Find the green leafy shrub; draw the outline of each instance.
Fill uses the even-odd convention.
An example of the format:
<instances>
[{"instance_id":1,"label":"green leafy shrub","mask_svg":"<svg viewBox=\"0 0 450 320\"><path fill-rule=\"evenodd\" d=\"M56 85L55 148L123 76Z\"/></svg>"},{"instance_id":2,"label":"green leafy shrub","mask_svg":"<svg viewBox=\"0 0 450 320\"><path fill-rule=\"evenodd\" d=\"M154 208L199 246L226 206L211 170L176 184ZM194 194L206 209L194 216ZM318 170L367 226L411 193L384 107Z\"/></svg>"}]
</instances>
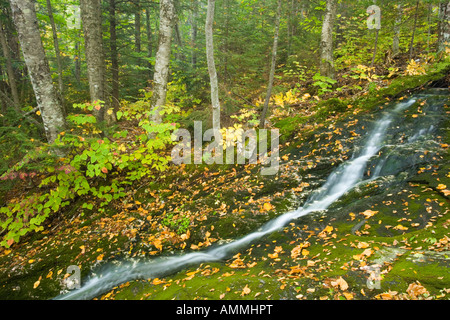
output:
<instances>
[{"instance_id":1,"label":"green leafy shrub","mask_svg":"<svg viewBox=\"0 0 450 320\"><path fill-rule=\"evenodd\" d=\"M117 113L117 118L125 117L129 120L138 121L138 134L131 135L127 130L118 131L110 138L100 136L101 132L97 126L96 119L90 112L95 108L103 107L99 104L81 104L73 106L81 110L80 114L74 114L67 117L71 128L65 132L61 132L54 145L41 148L31 158L37 158L47 153L52 148L57 148L66 154L65 158L55 159L45 169L46 177L42 179L35 193L16 203L11 203L0 209L0 225L3 238L0 245L8 247L28 233L33 231L37 232L43 230L42 224L51 215L70 205L78 197L95 200L100 203L100 210L111 202L125 195L125 186L144 177L154 177L154 173L165 171L169 164L170 156L165 154L165 149L172 143L171 134L176 128L176 124L165 122L157 124L150 121L151 112L143 112L138 108L142 105L141 101L128 110ZM26 163L34 159L29 159L23 163L16 166L7 175L19 174ZM175 107L163 107L161 113L169 116L179 110ZM81 207L92 210L94 201L86 201Z\"/></svg>"}]
</instances>

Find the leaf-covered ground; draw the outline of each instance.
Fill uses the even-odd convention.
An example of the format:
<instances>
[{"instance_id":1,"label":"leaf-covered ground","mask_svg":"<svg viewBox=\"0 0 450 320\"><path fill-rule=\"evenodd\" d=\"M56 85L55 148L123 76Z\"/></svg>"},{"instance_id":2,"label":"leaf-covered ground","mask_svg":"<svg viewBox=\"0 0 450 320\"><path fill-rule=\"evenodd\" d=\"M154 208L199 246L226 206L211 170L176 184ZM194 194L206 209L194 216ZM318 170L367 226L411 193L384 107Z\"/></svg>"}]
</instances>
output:
<instances>
[{"instance_id":1,"label":"leaf-covered ground","mask_svg":"<svg viewBox=\"0 0 450 320\"><path fill-rule=\"evenodd\" d=\"M400 150L403 161L390 156L392 174L360 185L336 203L326 212L320 212L295 220L283 230L263 238L226 261L195 266L165 278L140 280L125 283L106 292L99 299L445 299L450 296L449 256L450 248L448 230L450 223L449 211L450 165L448 150L450 142L448 115L450 110L446 104L441 111L440 129L433 142L417 145L411 150ZM258 166L173 166L164 176L130 187L126 197L109 205L106 212L84 209L76 204L47 223L43 231L10 248L0 250L0 297L10 299L49 299L59 295L64 286L68 265L80 265L83 278L107 262L134 257L154 257L171 253L196 251L238 238L255 230L264 223L283 213L299 207L313 190L320 186L333 169L350 157L355 146L361 141L373 122L379 118L392 96L388 98L380 96L375 108L365 108L361 103L347 106L348 111L331 115L321 122L307 122L283 139L280 172L274 177L261 177ZM421 100L403 115L403 126L413 126L423 114ZM371 275L381 280L379 290L367 282ZM400 128L393 136L402 139ZM395 98L404 99L409 92Z\"/></svg>"}]
</instances>

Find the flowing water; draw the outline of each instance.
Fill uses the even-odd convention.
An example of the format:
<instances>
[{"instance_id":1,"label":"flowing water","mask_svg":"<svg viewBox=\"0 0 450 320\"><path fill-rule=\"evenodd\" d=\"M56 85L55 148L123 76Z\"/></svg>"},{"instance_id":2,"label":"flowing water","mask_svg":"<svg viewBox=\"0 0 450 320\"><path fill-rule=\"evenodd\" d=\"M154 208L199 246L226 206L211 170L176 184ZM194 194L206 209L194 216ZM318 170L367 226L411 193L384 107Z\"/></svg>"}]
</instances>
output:
<instances>
[{"instance_id":1,"label":"flowing water","mask_svg":"<svg viewBox=\"0 0 450 320\"><path fill-rule=\"evenodd\" d=\"M324 185L312 193L303 206L293 211L284 214L268 222L258 230L232 242L214 247L203 252L188 253L176 256L155 258L151 260L133 260L122 262L112 263L103 268L98 274L90 277L81 288L57 297L56 299L92 299L110 290L114 287L129 281L167 276L190 266L208 262L221 261L230 257L253 242L267 235L284 228L289 222L314 212L326 210L346 193L359 184L363 179L369 160L378 154L384 143L385 138L388 131L402 115L402 111L406 110L424 96L416 95L407 101L396 104L391 110L385 112L382 118L375 123L372 131L368 134L363 146L355 152L351 159L343 163L330 174ZM406 143L412 143L424 135L433 131L434 125L424 124L429 127L416 127ZM375 171L375 175L379 174L384 164L381 158Z\"/></svg>"}]
</instances>

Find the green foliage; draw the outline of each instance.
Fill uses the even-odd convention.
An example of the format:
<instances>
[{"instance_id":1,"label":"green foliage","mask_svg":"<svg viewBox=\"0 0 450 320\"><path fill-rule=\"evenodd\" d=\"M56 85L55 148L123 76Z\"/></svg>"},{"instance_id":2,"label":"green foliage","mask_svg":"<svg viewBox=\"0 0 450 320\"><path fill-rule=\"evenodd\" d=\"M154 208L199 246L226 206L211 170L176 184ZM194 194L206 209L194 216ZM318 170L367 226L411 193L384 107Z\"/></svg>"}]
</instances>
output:
<instances>
[{"instance_id":1,"label":"green foliage","mask_svg":"<svg viewBox=\"0 0 450 320\"><path fill-rule=\"evenodd\" d=\"M189 228L191 222L189 217L185 215L178 216L177 214L176 216L172 213L168 213L170 214L166 214L166 215L162 221L162 225L168 227L173 230L179 234L183 234L186 233Z\"/></svg>"},{"instance_id":2,"label":"green foliage","mask_svg":"<svg viewBox=\"0 0 450 320\"><path fill-rule=\"evenodd\" d=\"M328 92L332 92L333 85L334 86L337 82L337 81L328 77L320 75L319 73L316 73L313 78L314 81L313 86L319 87L318 91L318 95L320 96Z\"/></svg>"},{"instance_id":3,"label":"green foliage","mask_svg":"<svg viewBox=\"0 0 450 320\"><path fill-rule=\"evenodd\" d=\"M166 170L171 159L169 155L165 155L165 149L172 143L171 134L176 128L176 124L164 122L160 124L156 124L150 121L151 112L136 111L142 106L142 102L138 102L128 110L120 113L129 120L137 120L140 133L133 136L126 130L118 131L110 138L99 138L100 131L96 125L96 118L88 112L102 104L80 104L73 107L81 109L82 113L68 116L71 129L66 132L62 132L56 141L54 146L49 146L39 150L28 159L14 167L13 171L18 173L23 169L25 164L40 157L48 152L49 148L57 148L65 151L66 157L59 159L53 159L45 169L46 177L41 181L37 191L19 202L10 204L0 209L1 227L4 235L0 245L8 247L14 242L18 242L20 238L30 232L43 230L43 224L46 219L69 205L78 197L86 199L81 208L92 210L95 202L99 202L99 210L125 195L125 186L145 177L154 177L155 172L162 172ZM175 107L166 107L161 110L162 115L171 115L179 110ZM125 139L133 143L125 143Z\"/></svg>"}]
</instances>

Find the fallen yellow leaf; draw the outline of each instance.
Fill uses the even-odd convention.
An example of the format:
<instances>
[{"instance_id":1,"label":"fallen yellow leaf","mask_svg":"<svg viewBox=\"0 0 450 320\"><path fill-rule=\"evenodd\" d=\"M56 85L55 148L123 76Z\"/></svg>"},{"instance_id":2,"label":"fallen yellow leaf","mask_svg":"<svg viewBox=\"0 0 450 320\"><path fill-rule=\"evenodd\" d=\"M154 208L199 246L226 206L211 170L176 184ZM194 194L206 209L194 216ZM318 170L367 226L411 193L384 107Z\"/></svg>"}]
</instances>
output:
<instances>
[{"instance_id":1,"label":"fallen yellow leaf","mask_svg":"<svg viewBox=\"0 0 450 320\"><path fill-rule=\"evenodd\" d=\"M248 295L251 291L251 289L247 286L249 285L246 285L243 290L241 294L241 296L243 296Z\"/></svg>"}]
</instances>

